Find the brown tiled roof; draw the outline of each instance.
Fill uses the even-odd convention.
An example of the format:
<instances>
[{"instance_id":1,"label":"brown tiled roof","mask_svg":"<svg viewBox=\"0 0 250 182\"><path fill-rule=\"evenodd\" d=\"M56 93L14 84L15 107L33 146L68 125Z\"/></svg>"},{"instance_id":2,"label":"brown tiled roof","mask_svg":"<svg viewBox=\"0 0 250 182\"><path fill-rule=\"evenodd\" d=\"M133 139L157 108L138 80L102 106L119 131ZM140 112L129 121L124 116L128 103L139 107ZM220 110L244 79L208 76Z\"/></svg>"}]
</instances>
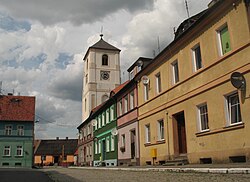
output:
<instances>
[{"instance_id":1,"label":"brown tiled roof","mask_svg":"<svg viewBox=\"0 0 250 182\"><path fill-rule=\"evenodd\" d=\"M25 96L14 96L10 95L6 96L4 95L0 95L0 121L34 121L35 119L35 97Z\"/></svg>"},{"instance_id":2,"label":"brown tiled roof","mask_svg":"<svg viewBox=\"0 0 250 182\"><path fill-rule=\"evenodd\" d=\"M116 87L116 88L111 91L111 93L115 94L119 92L125 85L129 83L130 80L128 80L126 81L120 85Z\"/></svg>"},{"instance_id":3,"label":"brown tiled roof","mask_svg":"<svg viewBox=\"0 0 250 182\"><path fill-rule=\"evenodd\" d=\"M41 140L40 144L37 149L35 153L35 155L62 155L63 145L64 147L64 154L67 155L74 155L74 154L77 149L78 140L76 139L57 139L53 140Z\"/></svg>"}]
</instances>

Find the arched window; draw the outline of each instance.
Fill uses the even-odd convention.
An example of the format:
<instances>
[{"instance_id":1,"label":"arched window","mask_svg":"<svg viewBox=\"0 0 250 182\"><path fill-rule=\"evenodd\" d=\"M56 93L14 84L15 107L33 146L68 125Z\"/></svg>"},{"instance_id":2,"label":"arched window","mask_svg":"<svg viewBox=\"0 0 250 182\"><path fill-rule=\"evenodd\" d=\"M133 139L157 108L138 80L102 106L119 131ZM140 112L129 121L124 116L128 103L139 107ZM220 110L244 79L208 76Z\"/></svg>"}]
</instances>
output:
<instances>
[{"instance_id":1,"label":"arched window","mask_svg":"<svg viewBox=\"0 0 250 182\"><path fill-rule=\"evenodd\" d=\"M108 65L108 55L104 54L102 57L102 65Z\"/></svg>"},{"instance_id":2,"label":"arched window","mask_svg":"<svg viewBox=\"0 0 250 182\"><path fill-rule=\"evenodd\" d=\"M107 99L108 101L109 96L108 98L108 94L107 96L106 94L102 96L102 103L106 101Z\"/></svg>"}]
</instances>

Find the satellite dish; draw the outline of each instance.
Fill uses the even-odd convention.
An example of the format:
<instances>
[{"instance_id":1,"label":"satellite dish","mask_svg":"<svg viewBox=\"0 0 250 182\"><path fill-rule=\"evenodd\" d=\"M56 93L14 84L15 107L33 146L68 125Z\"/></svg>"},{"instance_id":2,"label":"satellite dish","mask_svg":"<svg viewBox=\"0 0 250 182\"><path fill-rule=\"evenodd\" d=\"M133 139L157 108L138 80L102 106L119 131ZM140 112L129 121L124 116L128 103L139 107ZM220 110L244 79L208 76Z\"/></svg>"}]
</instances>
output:
<instances>
[{"instance_id":1,"label":"satellite dish","mask_svg":"<svg viewBox=\"0 0 250 182\"><path fill-rule=\"evenodd\" d=\"M93 119L91 124L93 125L91 126L96 126L97 124L97 120L95 119Z\"/></svg>"},{"instance_id":2,"label":"satellite dish","mask_svg":"<svg viewBox=\"0 0 250 182\"><path fill-rule=\"evenodd\" d=\"M144 75L144 77L143 75L141 79L143 83L145 85L147 85L149 83L149 79L148 76Z\"/></svg>"},{"instance_id":3,"label":"satellite dish","mask_svg":"<svg viewBox=\"0 0 250 182\"><path fill-rule=\"evenodd\" d=\"M241 74L243 73L235 72L231 74L231 78L230 79L233 86L238 89L243 89L245 87L246 83L244 76Z\"/></svg>"},{"instance_id":4,"label":"satellite dish","mask_svg":"<svg viewBox=\"0 0 250 182\"><path fill-rule=\"evenodd\" d=\"M114 136L118 135L118 130L115 128L114 127L111 131L111 134Z\"/></svg>"}]
</instances>

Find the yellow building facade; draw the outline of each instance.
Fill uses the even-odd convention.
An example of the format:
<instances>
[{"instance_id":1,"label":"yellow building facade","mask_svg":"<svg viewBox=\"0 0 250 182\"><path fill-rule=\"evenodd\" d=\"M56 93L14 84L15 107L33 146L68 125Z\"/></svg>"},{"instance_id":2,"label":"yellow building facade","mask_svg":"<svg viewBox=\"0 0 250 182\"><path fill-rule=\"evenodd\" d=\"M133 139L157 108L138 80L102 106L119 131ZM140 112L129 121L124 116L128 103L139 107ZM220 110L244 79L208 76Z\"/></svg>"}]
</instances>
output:
<instances>
[{"instance_id":1,"label":"yellow building facade","mask_svg":"<svg viewBox=\"0 0 250 182\"><path fill-rule=\"evenodd\" d=\"M212 163L245 162L250 161L250 62L249 5L242 0L220 0L199 15L192 17L183 23L177 30L175 40L168 45L145 69L136 75L138 82L138 107L139 131L141 139L140 144L140 165L153 164L162 164L166 161L181 158L187 158L189 163ZM245 79L245 84L239 90L233 86L230 79L233 72L239 72Z\"/></svg>"}]
</instances>

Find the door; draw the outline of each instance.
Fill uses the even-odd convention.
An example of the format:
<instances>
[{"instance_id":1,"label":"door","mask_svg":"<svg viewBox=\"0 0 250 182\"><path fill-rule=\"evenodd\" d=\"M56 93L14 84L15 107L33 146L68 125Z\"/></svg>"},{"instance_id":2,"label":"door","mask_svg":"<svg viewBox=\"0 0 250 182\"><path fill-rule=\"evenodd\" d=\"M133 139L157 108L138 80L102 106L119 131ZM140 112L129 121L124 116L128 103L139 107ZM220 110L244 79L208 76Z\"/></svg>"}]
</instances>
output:
<instances>
[{"instance_id":1,"label":"door","mask_svg":"<svg viewBox=\"0 0 250 182\"><path fill-rule=\"evenodd\" d=\"M102 140L102 156L101 154L102 158L103 161L106 160L106 144L105 140Z\"/></svg>"},{"instance_id":2,"label":"door","mask_svg":"<svg viewBox=\"0 0 250 182\"><path fill-rule=\"evenodd\" d=\"M135 130L131 130L130 134L131 140L131 159L135 159L136 157L136 155L135 146L136 148L135 144L136 138L136 134Z\"/></svg>"},{"instance_id":3,"label":"door","mask_svg":"<svg viewBox=\"0 0 250 182\"><path fill-rule=\"evenodd\" d=\"M174 130L175 128L174 134L175 132L175 138L176 136L175 142L177 146L175 147L178 151L179 154L186 154L187 152L186 136L185 121L184 111L181 112L174 115L173 115L175 122L174 120L175 124L173 125L175 125Z\"/></svg>"}]
</instances>

